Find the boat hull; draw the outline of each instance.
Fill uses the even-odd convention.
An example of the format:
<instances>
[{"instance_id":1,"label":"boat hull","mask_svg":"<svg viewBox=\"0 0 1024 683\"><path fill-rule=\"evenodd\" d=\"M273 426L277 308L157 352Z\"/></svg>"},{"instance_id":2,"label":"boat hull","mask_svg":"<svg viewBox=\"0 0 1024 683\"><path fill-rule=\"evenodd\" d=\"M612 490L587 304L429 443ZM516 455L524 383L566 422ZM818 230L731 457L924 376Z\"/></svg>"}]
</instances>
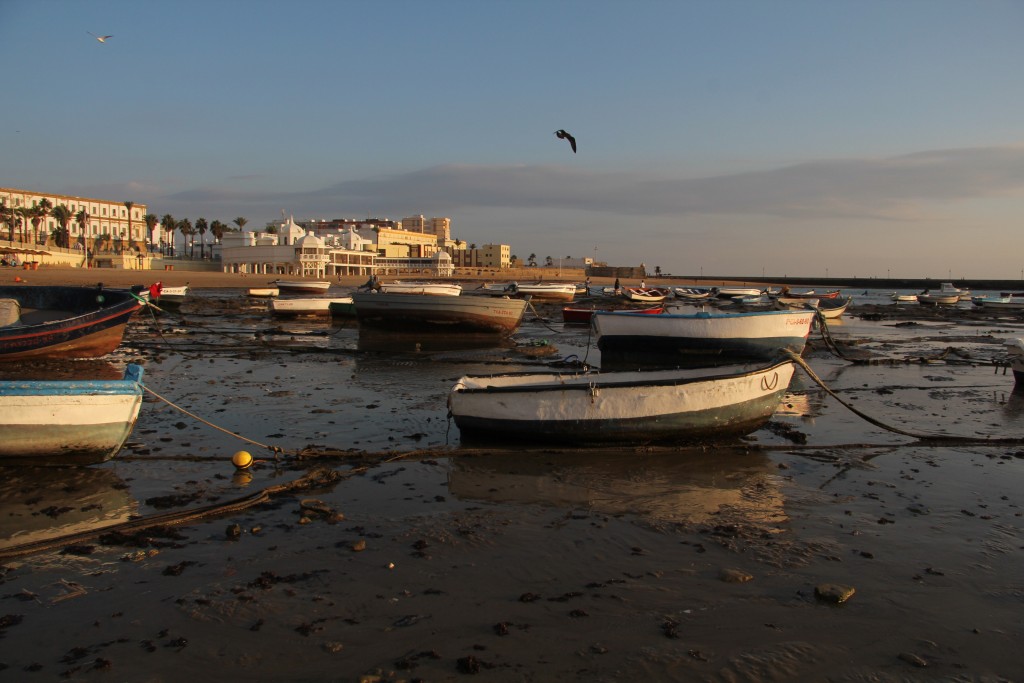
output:
<instances>
[{"instance_id":1,"label":"boat hull","mask_svg":"<svg viewBox=\"0 0 1024 683\"><path fill-rule=\"evenodd\" d=\"M744 360L769 360L777 357L781 349L802 353L815 315L814 311L787 311L783 310L742 313L710 313L646 315L627 313L605 314L598 312L592 318L603 363L635 363L641 365L666 362L696 363Z\"/></svg>"},{"instance_id":2,"label":"boat hull","mask_svg":"<svg viewBox=\"0 0 1024 683\"><path fill-rule=\"evenodd\" d=\"M597 309L587 309L581 308L563 307L563 322L573 324L590 324L593 316ZM650 308L640 309L625 309L619 312L643 313L642 314L656 315L663 313L665 309L659 306ZM605 310L601 312L616 312L611 310Z\"/></svg>"},{"instance_id":3,"label":"boat hull","mask_svg":"<svg viewBox=\"0 0 1024 683\"><path fill-rule=\"evenodd\" d=\"M534 300L541 301L547 301L568 302L573 300L576 294L576 286L572 284L544 283L527 284L511 283L500 284L490 283L481 287L484 291L494 296L503 296L530 297Z\"/></svg>"},{"instance_id":4,"label":"boat hull","mask_svg":"<svg viewBox=\"0 0 1024 683\"><path fill-rule=\"evenodd\" d=\"M390 294L420 294L459 296L462 291L461 285L454 283L409 282L397 281L392 283L384 284L380 285L379 289L381 293Z\"/></svg>"},{"instance_id":5,"label":"boat hull","mask_svg":"<svg viewBox=\"0 0 1024 683\"><path fill-rule=\"evenodd\" d=\"M0 299L15 299L23 313L20 323L0 327L0 361L13 361L33 359L96 358L110 353L120 345L129 319L144 304L127 290L101 290L97 288L46 286L0 287Z\"/></svg>"},{"instance_id":6,"label":"boat hull","mask_svg":"<svg viewBox=\"0 0 1024 683\"><path fill-rule=\"evenodd\" d=\"M750 371L724 372L720 369L696 373L692 370L620 372L573 375L539 375L460 378L449 395L449 409L460 431L469 438L495 437L564 442L582 444L714 441L750 433L769 421L787 390L794 371L793 363L786 361Z\"/></svg>"},{"instance_id":7,"label":"boat hull","mask_svg":"<svg viewBox=\"0 0 1024 683\"><path fill-rule=\"evenodd\" d=\"M468 332L477 333L510 334L519 327L528 302L520 299L438 295L420 295L355 292L352 296L358 320L361 326L404 331Z\"/></svg>"},{"instance_id":8,"label":"boat hull","mask_svg":"<svg viewBox=\"0 0 1024 683\"><path fill-rule=\"evenodd\" d=\"M22 381L0 381L0 461L4 464L44 465L83 465L103 462L113 457L131 434L142 404L142 367L129 364L123 380Z\"/></svg>"},{"instance_id":9,"label":"boat hull","mask_svg":"<svg viewBox=\"0 0 1024 683\"><path fill-rule=\"evenodd\" d=\"M1002 297L998 298L984 297L974 297L971 302L976 306L983 309L1021 310L1024 310L1024 298Z\"/></svg>"},{"instance_id":10,"label":"boat hull","mask_svg":"<svg viewBox=\"0 0 1024 683\"><path fill-rule=\"evenodd\" d=\"M330 306L335 303L341 305L352 304L352 297L342 297L340 298L275 298L270 300L269 309L272 315L276 317L297 317L301 316L324 317L331 315Z\"/></svg>"},{"instance_id":11,"label":"boat hull","mask_svg":"<svg viewBox=\"0 0 1024 683\"><path fill-rule=\"evenodd\" d=\"M325 281L288 281L278 280L271 283L277 287L280 293L325 293L330 287L332 283Z\"/></svg>"}]
</instances>

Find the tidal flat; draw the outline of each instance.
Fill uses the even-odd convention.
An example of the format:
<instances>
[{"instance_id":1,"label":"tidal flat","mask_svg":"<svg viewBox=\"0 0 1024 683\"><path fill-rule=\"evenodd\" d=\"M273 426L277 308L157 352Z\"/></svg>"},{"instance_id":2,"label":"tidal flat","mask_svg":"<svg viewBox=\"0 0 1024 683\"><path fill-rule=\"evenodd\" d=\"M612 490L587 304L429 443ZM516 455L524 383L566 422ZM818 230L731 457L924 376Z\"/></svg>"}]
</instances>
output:
<instances>
[{"instance_id":1,"label":"tidal flat","mask_svg":"<svg viewBox=\"0 0 1024 683\"><path fill-rule=\"evenodd\" d=\"M804 358L834 397L800 370L769 425L731 443L687 447L637 446L580 450L513 443L463 444L447 414L446 395L458 376L601 363L588 327L563 326L556 306L537 306L514 337L499 344L360 334L355 323L274 319L240 290L198 290L177 315L137 316L111 365L142 362L149 393L129 444L112 462L82 469L0 468L0 680L451 681L564 681L1021 680L1024 672L1016 646L1023 636L1024 397L1000 363L1003 340L1023 335L1021 318L890 304L880 292L862 298L828 330L844 359L815 332ZM18 543L246 499L273 491L256 504L129 534L100 534L38 552L3 556ZM258 458L250 470L236 471L230 457L243 448ZM306 476L309 487L287 488Z\"/></svg>"}]
</instances>

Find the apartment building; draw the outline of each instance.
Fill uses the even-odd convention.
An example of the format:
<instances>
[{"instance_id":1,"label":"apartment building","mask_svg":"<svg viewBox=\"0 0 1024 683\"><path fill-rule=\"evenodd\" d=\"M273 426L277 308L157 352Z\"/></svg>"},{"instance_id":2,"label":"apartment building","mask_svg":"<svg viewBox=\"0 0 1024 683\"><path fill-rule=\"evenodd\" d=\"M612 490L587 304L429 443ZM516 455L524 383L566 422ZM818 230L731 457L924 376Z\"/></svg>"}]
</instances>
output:
<instances>
[{"instance_id":1,"label":"apartment building","mask_svg":"<svg viewBox=\"0 0 1024 683\"><path fill-rule=\"evenodd\" d=\"M15 210L37 208L46 200L50 205L47 215L34 225L31 218L15 218L15 225L4 225L3 237L39 244L53 244L56 231L62 227L52 210L59 206L67 206L72 217L67 226L69 234L68 246L92 244L103 237L120 242L126 247L131 243L142 245L147 241L148 233L144 218L148 211L147 204L134 203L129 210L124 201L118 201L0 187L0 203ZM77 218L84 211L84 222Z\"/></svg>"}]
</instances>

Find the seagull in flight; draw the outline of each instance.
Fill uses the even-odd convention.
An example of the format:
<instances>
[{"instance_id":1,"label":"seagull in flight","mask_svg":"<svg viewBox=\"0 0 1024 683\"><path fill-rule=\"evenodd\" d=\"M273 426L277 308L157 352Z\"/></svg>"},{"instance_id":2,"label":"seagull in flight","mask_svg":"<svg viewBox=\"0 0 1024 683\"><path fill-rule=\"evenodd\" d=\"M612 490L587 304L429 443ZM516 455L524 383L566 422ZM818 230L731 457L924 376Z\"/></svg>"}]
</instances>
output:
<instances>
[{"instance_id":1,"label":"seagull in flight","mask_svg":"<svg viewBox=\"0 0 1024 683\"><path fill-rule=\"evenodd\" d=\"M570 134L561 128L560 130L556 131L555 134L559 139L564 139L568 140L571 146L573 152L576 153L577 147L575 138Z\"/></svg>"},{"instance_id":2,"label":"seagull in flight","mask_svg":"<svg viewBox=\"0 0 1024 683\"><path fill-rule=\"evenodd\" d=\"M114 37L111 35L98 36L87 31L88 34L92 36L101 43L105 43L107 39Z\"/></svg>"}]
</instances>

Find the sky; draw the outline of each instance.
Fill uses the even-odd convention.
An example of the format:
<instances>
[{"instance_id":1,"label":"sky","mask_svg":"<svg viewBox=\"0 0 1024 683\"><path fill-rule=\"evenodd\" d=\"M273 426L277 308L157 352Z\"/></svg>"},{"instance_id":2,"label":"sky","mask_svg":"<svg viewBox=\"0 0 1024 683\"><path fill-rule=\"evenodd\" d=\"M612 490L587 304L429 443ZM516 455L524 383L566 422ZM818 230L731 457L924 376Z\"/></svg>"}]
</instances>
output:
<instances>
[{"instance_id":1,"label":"sky","mask_svg":"<svg viewBox=\"0 0 1024 683\"><path fill-rule=\"evenodd\" d=\"M757 275L1024 279L1024 3L1020 0L516 0L0 0L0 61L5 95L0 112L0 186L147 204L151 214L229 223L241 215L256 230L288 213L298 220L422 215L451 217L453 237L475 244L506 243L519 258L580 257L678 275ZM578 153L553 133L561 128L576 136Z\"/></svg>"}]
</instances>

